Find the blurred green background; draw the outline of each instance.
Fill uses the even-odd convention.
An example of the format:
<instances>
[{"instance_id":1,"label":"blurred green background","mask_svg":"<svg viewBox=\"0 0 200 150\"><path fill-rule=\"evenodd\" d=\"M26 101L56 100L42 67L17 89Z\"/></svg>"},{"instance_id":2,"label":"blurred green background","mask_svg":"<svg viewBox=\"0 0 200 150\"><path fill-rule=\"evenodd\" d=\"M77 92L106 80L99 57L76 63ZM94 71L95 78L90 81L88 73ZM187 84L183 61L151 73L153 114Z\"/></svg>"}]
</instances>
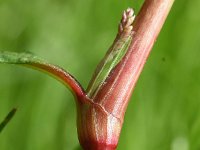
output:
<instances>
[{"instance_id":1,"label":"blurred green background","mask_svg":"<svg viewBox=\"0 0 200 150\"><path fill-rule=\"evenodd\" d=\"M174 5L140 77L127 110L118 148L120 150L200 150L200 40L200 0L176 0ZM121 17L122 11L128 7L133 7L137 13L143 2L142 0L71 0L0 0L0 50L23 52L21 51L29 51L53 63L61 66L66 69L76 77L85 89L97 64L104 55L106 51L113 41L117 31L117 26ZM75 105L72 94L62 85L52 78L39 72L21 67L12 65L4 65L0 64L0 119L1 121L13 106L19 108L13 119L0 135L0 150L75 150L78 146L78 142L76 130L76 114Z\"/></svg>"}]
</instances>

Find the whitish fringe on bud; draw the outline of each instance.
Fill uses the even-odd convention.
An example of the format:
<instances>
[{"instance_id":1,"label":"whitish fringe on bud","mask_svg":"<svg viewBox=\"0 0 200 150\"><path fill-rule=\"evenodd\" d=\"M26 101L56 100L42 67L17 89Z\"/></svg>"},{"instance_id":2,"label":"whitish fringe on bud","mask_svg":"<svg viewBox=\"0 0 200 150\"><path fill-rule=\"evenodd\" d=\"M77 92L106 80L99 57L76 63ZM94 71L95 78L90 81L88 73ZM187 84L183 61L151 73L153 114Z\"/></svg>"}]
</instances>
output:
<instances>
[{"instance_id":1,"label":"whitish fringe on bud","mask_svg":"<svg viewBox=\"0 0 200 150\"><path fill-rule=\"evenodd\" d=\"M134 10L131 8L129 8L123 12L121 21L119 25L118 34L126 34L128 35L132 34L133 27L133 23L135 18Z\"/></svg>"}]
</instances>

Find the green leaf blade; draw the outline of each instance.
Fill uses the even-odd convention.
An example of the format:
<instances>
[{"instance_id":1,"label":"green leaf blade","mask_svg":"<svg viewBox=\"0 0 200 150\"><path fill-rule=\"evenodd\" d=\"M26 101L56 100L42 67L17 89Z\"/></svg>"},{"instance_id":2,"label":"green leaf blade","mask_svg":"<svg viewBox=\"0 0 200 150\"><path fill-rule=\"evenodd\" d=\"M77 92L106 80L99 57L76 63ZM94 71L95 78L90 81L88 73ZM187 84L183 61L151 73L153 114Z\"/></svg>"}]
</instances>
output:
<instances>
[{"instance_id":1,"label":"green leaf blade","mask_svg":"<svg viewBox=\"0 0 200 150\"><path fill-rule=\"evenodd\" d=\"M13 117L15 114L17 110L16 108L13 108L7 115L4 120L0 123L0 134L2 131L10 121Z\"/></svg>"},{"instance_id":2,"label":"green leaf blade","mask_svg":"<svg viewBox=\"0 0 200 150\"><path fill-rule=\"evenodd\" d=\"M21 65L38 70L46 73L55 78L59 81L61 82L70 89L72 93L76 96L80 96L84 95L84 91L80 84L79 83L73 76L66 71L60 67L49 63L38 57L30 53L24 53L6 52L0 52L0 63L9 64L17 64Z\"/></svg>"},{"instance_id":3,"label":"green leaf blade","mask_svg":"<svg viewBox=\"0 0 200 150\"><path fill-rule=\"evenodd\" d=\"M125 55L128 49L131 42L132 37L131 36L125 37L121 36L123 37L120 37L116 40L115 41L103 59L98 66L96 70L92 80L91 81L87 90L87 93L90 98L94 98L107 78L111 72L123 58Z\"/></svg>"}]
</instances>

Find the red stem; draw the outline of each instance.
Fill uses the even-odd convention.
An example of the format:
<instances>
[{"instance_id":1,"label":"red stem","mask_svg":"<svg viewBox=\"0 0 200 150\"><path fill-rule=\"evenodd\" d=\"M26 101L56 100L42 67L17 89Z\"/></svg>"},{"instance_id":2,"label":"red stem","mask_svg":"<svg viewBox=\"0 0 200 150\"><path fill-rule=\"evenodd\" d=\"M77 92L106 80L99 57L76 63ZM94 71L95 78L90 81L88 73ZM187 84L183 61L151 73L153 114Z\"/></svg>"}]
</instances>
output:
<instances>
[{"instance_id":1,"label":"red stem","mask_svg":"<svg viewBox=\"0 0 200 150\"><path fill-rule=\"evenodd\" d=\"M89 150L115 150L117 146L120 133L123 122L125 112L132 92L149 54L160 30L172 5L174 0L146 0L141 10L136 18L133 29L134 31L132 42L128 51L125 55L121 61L111 72L107 78L105 82L94 98L90 103L77 105L78 107L78 126L79 140L83 148Z\"/></svg>"},{"instance_id":2,"label":"red stem","mask_svg":"<svg viewBox=\"0 0 200 150\"><path fill-rule=\"evenodd\" d=\"M83 97L85 96L85 92L81 85L79 83L73 76L63 69L59 67L52 65L48 64L36 63L31 63L31 66L37 67L36 68L49 73L50 75L54 76L59 80L65 84L63 85L66 85L72 92L75 97ZM83 99L78 99L76 100L80 101Z\"/></svg>"},{"instance_id":3,"label":"red stem","mask_svg":"<svg viewBox=\"0 0 200 150\"><path fill-rule=\"evenodd\" d=\"M111 113L115 116L123 121L124 114L132 92L149 54L156 39L158 34L160 31L174 1L175 0L146 0L139 13L135 21L133 29L135 33L133 35L131 46L123 59L113 70L111 74L107 80L106 83L99 92L95 98L95 102L100 104L107 112Z\"/></svg>"}]
</instances>

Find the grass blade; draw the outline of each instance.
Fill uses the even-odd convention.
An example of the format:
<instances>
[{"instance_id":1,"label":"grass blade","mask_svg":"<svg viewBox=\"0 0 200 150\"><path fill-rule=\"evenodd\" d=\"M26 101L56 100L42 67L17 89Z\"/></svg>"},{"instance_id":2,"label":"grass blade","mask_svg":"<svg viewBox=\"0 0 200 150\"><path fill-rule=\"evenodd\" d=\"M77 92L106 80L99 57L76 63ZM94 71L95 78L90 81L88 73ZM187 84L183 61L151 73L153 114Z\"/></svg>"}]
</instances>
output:
<instances>
[{"instance_id":1,"label":"grass blade","mask_svg":"<svg viewBox=\"0 0 200 150\"><path fill-rule=\"evenodd\" d=\"M13 108L7 115L3 121L1 122L0 127L0 134L2 131L9 122L13 117L15 114L17 109L15 108Z\"/></svg>"}]
</instances>

